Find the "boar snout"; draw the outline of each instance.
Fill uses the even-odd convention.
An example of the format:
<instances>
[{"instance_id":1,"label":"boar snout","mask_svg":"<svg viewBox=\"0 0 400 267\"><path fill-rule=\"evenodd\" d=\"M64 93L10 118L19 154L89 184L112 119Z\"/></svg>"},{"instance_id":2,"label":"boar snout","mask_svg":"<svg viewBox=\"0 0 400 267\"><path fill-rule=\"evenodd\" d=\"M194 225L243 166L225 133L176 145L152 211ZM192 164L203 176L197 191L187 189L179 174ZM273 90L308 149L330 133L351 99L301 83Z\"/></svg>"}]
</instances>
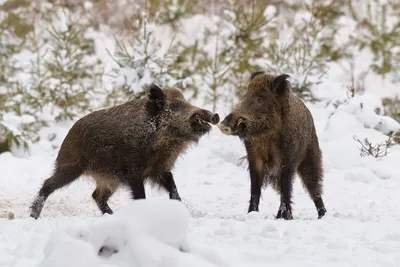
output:
<instances>
[{"instance_id":1,"label":"boar snout","mask_svg":"<svg viewBox=\"0 0 400 267\"><path fill-rule=\"evenodd\" d=\"M231 112L218 126L218 127L223 134L232 135L240 135L244 134L246 127L246 122L245 118L241 117L237 118L239 119L234 119L234 117L232 113Z\"/></svg>"},{"instance_id":2,"label":"boar snout","mask_svg":"<svg viewBox=\"0 0 400 267\"><path fill-rule=\"evenodd\" d=\"M227 126L220 124L219 123L218 127L223 134L225 134L230 135L232 132L231 128Z\"/></svg>"},{"instance_id":3,"label":"boar snout","mask_svg":"<svg viewBox=\"0 0 400 267\"><path fill-rule=\"evenodd\" d=\"M195 118L203 122L215 124L218 124L220 119L218 114L216 112L215 114L207 110L201 109L201 110L195 113Z\"/></svg>"},{"instance_id":4,"label":"boar snout","mask_svg":"<svg viewBox=\"0 0 400 267\"><path fill-rule=\"evenodd\" d=\"M219 125L218 123L218 127L223 134L227 134L228 135L232 134L232 130L230 126L230 122L231 122L233 116L232 113L225 117L225 118Z\"/></svg>"},{"instance_id":5,"label":"boar snout","mask_svg":"<svg viewBox=\"0 0 400 267\"><path fill-rule=\"evenodd\" d=\"M217 124L219 121L219 115L204 109L197 109L193 114L191 118L192 125L194 133L194 139L198 140L198 137L203 135L207 133L211 130L211 124Z\"/></svg>"}]
</instances>

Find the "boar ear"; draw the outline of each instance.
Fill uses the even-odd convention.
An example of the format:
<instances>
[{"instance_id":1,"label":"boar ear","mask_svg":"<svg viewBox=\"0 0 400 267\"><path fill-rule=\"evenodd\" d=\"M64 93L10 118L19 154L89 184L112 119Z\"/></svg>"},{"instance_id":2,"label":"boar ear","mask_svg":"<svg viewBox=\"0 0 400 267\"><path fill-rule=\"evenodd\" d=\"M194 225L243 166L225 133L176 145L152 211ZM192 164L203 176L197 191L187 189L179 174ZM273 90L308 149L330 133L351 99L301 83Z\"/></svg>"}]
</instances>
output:
<instances>
[{"instance_id":1,"label":"boar ear","mask_svg":"<svg viewBox=\"0 0 400 267\"><path fill-rule=\"evenodd\" d=\"M159 101L163 102L165 99L165 95L161 88L153 83L149 86L147 96L150 101Z\"/></svg>"},{"instance_id":2,"label":"boar ear","mask_svg":"<svg viewBox=\"0 0 400 267\"><path fill-rule=\"evenodd\" d=\"M250 81L254 79L255 77L261 74L265 74L264 73L263 71L257 71L252 73L251 74Z\"/></svg>"},{"instance_id":3,"label":"boar ear","mask_svg":"<svg viewBox=\"0 0 400 267\"><path fill-rule=\"evenodd\" d=\"M290 86L290 82L287 80L290 76L286 74L282 74L278 76L277 76L272 80L271 85L271 90L276 93L279 94L283 94Z\"/></svg>"},{"instance_id":4,"label":"boar ear","mask_svg":"<svg viewBox=\"0 0 400 267\"><path fill-rule=\"evenodd\" d=\"M148 113L152 116L154 116L158 115L163 108L165 101L165 95L161 88L155 84L151 84L148 89L147 98L148 98L147 107L146 106Z\"/></svg>"}]
</instances>

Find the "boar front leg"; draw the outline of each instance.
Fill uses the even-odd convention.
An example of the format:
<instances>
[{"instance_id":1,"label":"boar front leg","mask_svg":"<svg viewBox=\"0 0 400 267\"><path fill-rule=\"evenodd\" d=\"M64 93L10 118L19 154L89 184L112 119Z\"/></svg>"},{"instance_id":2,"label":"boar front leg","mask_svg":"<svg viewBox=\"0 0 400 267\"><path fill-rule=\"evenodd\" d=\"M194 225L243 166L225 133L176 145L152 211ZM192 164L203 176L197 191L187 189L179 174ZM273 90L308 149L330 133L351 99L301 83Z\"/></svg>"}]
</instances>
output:
<instances>
[{"instance_id":1,"label":"boar front leg","mask_svg":"<svg viewBox=\"0 0 400 267\"><path fill-rule=\"evenodd\" d=\"M261 193L263 174L263 161L260 159L256 159L254 160L249 160L249 167L251 183L251 194L249 207L248 212L249 213L253 211L259 211L259 204Z\"/></svg>"},{"instance_id":2,"label":"boar front leg","mask_svg":"<svg viewBox=\"0 0 400 267\"><path fill-rule=\"evenodd\" d=\"M263 182L264 170L264 162L261 158L257 158L253 153L253 152L250 147L250 144L247 143L246 146L248 162L249 162L249 169L251 184L251 194L248 212L249 213L253 211L259 211L259 203L261 194L261 190Z\"/></svg>"},{"instance_id":3,"label":"boar front leg","mask_svg":"<svg viewBox=\"0 0 400 267\"><path fill-rule=\"evenodd\" d=\"M161 176L161 185L168 191L170 199L175 199L181 201L181 198L178 192L175 182L173 178L173 173L172 175L171 171L165 171Z\"/></svg>"}]
</instances>

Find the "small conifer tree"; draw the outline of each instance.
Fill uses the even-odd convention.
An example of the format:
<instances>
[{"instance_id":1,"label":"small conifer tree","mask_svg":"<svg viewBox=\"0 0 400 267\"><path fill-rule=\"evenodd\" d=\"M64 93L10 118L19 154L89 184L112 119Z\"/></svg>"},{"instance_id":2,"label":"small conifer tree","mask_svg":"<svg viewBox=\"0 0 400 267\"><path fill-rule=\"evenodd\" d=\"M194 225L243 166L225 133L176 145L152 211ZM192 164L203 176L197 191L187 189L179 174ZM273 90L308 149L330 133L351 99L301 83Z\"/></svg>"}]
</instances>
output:
<instances>
[{"instance_id":1,"label":"small conifer tree","mask_svg":"<svg viewBox=\"0 0 400 267\"><path fill-rule=\"evenodd\" d=\"M51 101L58 110L55 115L56 121L73 119L92 110L91 99L96 97L95 93L101 89L98 87L101 81L102 71L101 61L95 57L94 39L84 36L90 26L83 21L82 17L74 16L68 9L63 9L62 16L66 21L62 28L56 27L52 23L49 29L50 36L49 43L50 50L44 65L51 76L47 85L49 101Z\"/></svg>"},{"instance_id":2,"label":"small conifer tree","mask_svg":"<svg viewBox=\"0 0 400 267\"><path fill-rule=\"evenodd\" d=\"M155 83L160 86L174 85L180 81L177 78L177 68L173 68L177 56L175 51L176 47L172 39L168 47L162 47L163 43L155 38L154 34L155 24L149 22L146 13L140 18L136 22L140 30L139 34L135 35L133 42L129 47L122 42L116 39L117 48L115 52L112 56L118 67L114 68L111 75L114 78L112 90L109 92L106 105L114 105L132 99L141 97L144 93L144 88L151 83Z\"/></svg>"}]
</instances>

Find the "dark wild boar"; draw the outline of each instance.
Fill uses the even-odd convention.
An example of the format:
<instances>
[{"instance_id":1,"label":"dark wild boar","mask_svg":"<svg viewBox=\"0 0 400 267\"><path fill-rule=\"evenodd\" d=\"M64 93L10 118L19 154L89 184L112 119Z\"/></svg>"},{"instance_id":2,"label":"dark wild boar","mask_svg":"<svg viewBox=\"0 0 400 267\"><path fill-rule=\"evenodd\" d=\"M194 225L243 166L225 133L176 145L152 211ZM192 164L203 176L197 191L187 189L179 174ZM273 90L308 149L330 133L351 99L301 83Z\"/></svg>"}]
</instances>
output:
<instances>
[{"instance_id":1,"label":"dark wild boar","mask_svg":"<svg viewBox=\"0 0 400 267\"><path fill-rule=\"evenodd\" d=\"M232 111L218 126L223 134L238 136L243 142L246 148L251 184L251 197L248 212L259 211L259 203L262 187L270 184L280 195L280 205L276 218L292 219L292 190L293 180L296 172L298 173L304 186L311 197L318 212L318 219L322 218L326 212L322 198L322 191L323 174L322 157L312 115L302 101L292 91L288 80L289 76L285 74L274 76L260 72L254 72L251 76L246 94L239 104Z\"/></svg>"},{"instance_id":2,"label":"dark wild boar","mask_svg":"<svg viewBox=\"0 0 400 267\"><path fill-rule=\"evenodd\" d=\"M148 181L168 192L171 199L181 200L171 171L177 158L192 144L198 142L201 137L209 132L211 128L210 123L215 124L219 123L219 116L207 110L194 106L187 102L179 89L171 88L162 89L153 84L148 89L147 97L130 101L120 105L90 113L77 121L69 131L61 145L56 161L53 175L45 181L31 207L31 217L37 219L40 215L46 200L54 191L67 185L83 175L92 177L95 181L97 186L92 195L98 207L102 213L113 213L107 202L110 197L121 184L131 189L133 199L139 199L146 198L144 182Z\"/></svg>"}]
</instances>

